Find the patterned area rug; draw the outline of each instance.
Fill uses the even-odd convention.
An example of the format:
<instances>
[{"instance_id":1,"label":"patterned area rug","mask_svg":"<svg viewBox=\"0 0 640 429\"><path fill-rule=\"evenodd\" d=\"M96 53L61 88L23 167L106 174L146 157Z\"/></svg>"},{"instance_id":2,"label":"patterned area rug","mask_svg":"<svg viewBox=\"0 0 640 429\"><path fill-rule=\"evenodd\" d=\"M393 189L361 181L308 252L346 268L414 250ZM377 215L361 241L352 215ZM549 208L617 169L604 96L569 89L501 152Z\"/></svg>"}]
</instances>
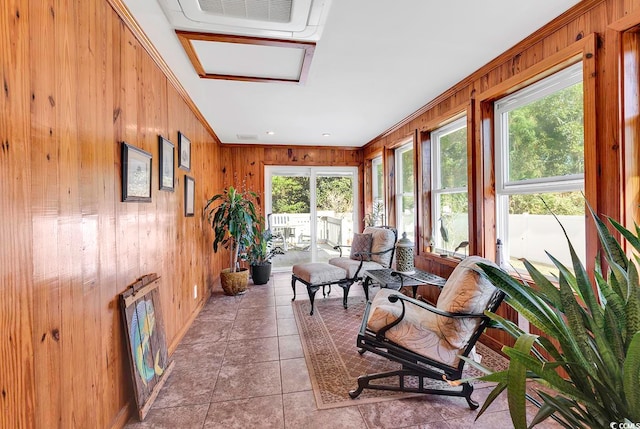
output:
<instances>
[{"instance_id":1,"label":"patterned area rug","mask_svg":"<svg viewBox=\"0 0 640 429\"><path fill-rule=\"evenodd\" d=\"M362 321L365 305L364 297L353 297L348 300L348 309L342 309L342 298L324 299L316 299L313 316L309 315L310 305L308 301L293 301L293 308L300 335L318 409L333 408L403 398L417 395L396 392L365 389L355 401L348 396L348 391L357 387L357 376L400 369L401 365L369 352L360 355L357 351L356 340ZM507 368L507 360L479 342L476 347L477 353L482 355L482 364L497 370ZM479 371L467 365L463 376L481 375ZM432 379L433 388L437 385L448 388L446 383ZM476 382L475 386L479 387L488 383Z\"/></svg>"}]
</instances>

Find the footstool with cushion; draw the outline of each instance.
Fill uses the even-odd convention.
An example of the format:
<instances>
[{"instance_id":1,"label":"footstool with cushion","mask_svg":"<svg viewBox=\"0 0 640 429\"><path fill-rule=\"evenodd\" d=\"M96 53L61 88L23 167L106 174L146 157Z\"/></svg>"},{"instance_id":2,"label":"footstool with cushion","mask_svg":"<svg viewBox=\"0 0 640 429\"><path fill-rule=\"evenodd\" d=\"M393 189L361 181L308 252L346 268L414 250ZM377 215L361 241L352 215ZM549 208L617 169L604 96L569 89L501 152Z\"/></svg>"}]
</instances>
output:
<instances>
[{"instance_id":1,"label":"footstool with cushion","mask_svg":"<svg viewBox=\"0 0 640 429\"><path fill-rule=\"evenodd\" d=\"M350 287L354 283L353 279L347 277L346 269L325 263L303 263L294 265L292 271L292 287L294 295L292 301L296 299L296 291L295 287L297 280L306 285L311 307L310 315L313 315L315 295L319 288L323 287L323 296L326 296L325 291L325 286L337 285L343 288L343 307L347 309L347 299Z\"/></svg>"}]
</instances>

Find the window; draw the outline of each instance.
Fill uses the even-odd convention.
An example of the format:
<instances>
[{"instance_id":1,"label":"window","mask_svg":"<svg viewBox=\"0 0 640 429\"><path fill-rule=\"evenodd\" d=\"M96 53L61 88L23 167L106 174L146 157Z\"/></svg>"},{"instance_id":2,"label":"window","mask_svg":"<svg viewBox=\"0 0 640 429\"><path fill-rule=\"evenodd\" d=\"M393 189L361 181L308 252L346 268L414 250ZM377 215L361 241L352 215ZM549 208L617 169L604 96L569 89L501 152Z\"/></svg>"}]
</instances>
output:
<instances>
[{"instance_id":1,"label":"window","mask_svg":"<svg viewBox=\"0 0 640 429\"><path fill-rule=\"evenodd\" d=\"M371 164L372 176L372 207L371 220L374 225L385 225L385 220L384 215L385 211L384 200L384 178L382 156L380 156L373 159Z\"/></svg>"},{"instance_id":2,"label":"window","mask_svg":"<svg viewBox=\"0 0 640 429\"><path fill-rule=\"evenodd\" d=\"M415 187L414 160L414 156L413 141L412 141L400 147L395 151L396 167L396 205L397 225L399 237L405 232L410 240L415 241L415 196L414 191Z\"/></svg>"},{"instance_id":3,"label":"window","mask_svg":"<svg viewBox=\"0 0 640 429\"><path fill-rule=\"evenodd\" d=\"M467 137L466 116L431 132L432 206L432 231L433 251L443 254L451 253L458 250L462 255L467 253L469 228L467 182Z\"/></svg>"},{"instance_id":4,"label":"window","mask_svg":"<svg viewBox=\"0 0 640 429\"><path fill-rule=\"evenodd\" d=\"M557 215L565 228L578 254L584 262L585 248L585 203L581 192L584 188L584 115L582 63L578 63L496 102L495 106L496 128L496 187L497 233L503 244L503 259L518 269L523 266L518 260L524 257L544 272L553 267L544 251L548 251L570 268L570 257L561 228L551 214L549 210Z\"/></svg>"}]
</instances>

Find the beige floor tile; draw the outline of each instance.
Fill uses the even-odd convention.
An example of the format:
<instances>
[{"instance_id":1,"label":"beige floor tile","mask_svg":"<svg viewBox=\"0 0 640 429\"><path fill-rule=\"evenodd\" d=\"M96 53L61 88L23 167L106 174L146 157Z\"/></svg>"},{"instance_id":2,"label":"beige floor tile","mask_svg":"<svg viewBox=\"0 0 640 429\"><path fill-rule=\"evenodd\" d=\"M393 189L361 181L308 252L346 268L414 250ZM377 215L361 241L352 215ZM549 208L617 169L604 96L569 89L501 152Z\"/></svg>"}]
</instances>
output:
<instances>
[{"instance_id":1,"label":"beige floor tile","mask_svg":"<svg viewBox=\"0 0 640 429\"><path fill-rule=\"evenodd\" d=\"M179 369L175 369L170 375L153 404L152 408L167 408L190 405L206 404L210 402L210 398L214 388L220 367L221 366L204 369L199 368Z\"/></svg>"},{"instance_id":2,"label":"beige floor tile","mask_svg":"<svg viewBox=\"0 0 640 429\"><path fill-rule=\"evenodd\" d=\"M283 393L289 393L308 390L312 389L311 383L305 360L303 357L302 358L288 359L280 361L282 380L282 389Z\"/></svg>"},{"instance_id":3,"label":"beige floor tile","mask_svg":"<svg viewBox=\"0 0 640 429\"><path fill-rule=\"evenodd\" d=\"M212 402L221 402L238 399L245 399L255 397L278 394L282 392L280 372L280 365L278 361L267 362L251 363L243 365L223 365L218 376L212 398Z\"/></svg>"},{"instance_id":4,"label":"beige floor tile","mask_svg":"<svg viewBox=\"0 0 640 429\"><path fill-rule=\"evenodd\" d=\"M281 305L277 305L276 308L276 313L277 319L294 319L294 316L293 309L290 302L285 303L287 304Z\"/></svg>"},{"instance_id":5,"label":"beige floor tile","mask_svg":"<svg viewBox=\"0 0 640 429\"><path fill-rule=\"evenodd\" d=\"M276 311L275 306L261 306L263 307L241 308L237 311L237 320L261 319L265 319L269 318L274 319L276 318Z\"/></svg>"},{"instance_id":6,"label":"beige floor tile","mask_svg":"<svg viewBox=\"0 0 640 429\"><path fill-rule=\"evenodd\" d=\"M299 335L293 335L289 336L282 336L278 337L279 344L280 360L304 357L304 354L302 346Z\"/></svg>"},{"instance_id":7,"label":"beige floor tile","mask_svg":"<svg viewBox=\"0 0 640 429\"><path fill-rule=\"evenodd\" d=\"M279 361L279 343L277 337L262 338L233 341L228 341L226 351L224 357L224 364L245 364L251 362Z\"/></svg>"},{"instance_id":8,"label":"beige floor tile","mask_svg":"<svg viewBox=\"0 0 640 429\"><path fill-rule=\"evenodd\" d=\"M186 429L199 429L203 427L209 406L208 402L207 404L178 407L155 409L150 410L150 411L142 422L135 417L126 424L125 429L173 429L177 428Z\"/></svg>"},{"instance_id":9,"label":"beige floor tile","mask_svg":"<svg viewBox=\"0 0 640 429\"><path fill-rule=\"evenodd\" d=\"M358 408L367 424L367 428L401 428L409 426L415 426L442 420L438 413L435 412L428 397L421 397L359 405Z\"/></svg>"},{"instance_id":10,"label":"beige floor tile","mask_svg":"<svg viewBox=\"0 0 640 429\"><path fill-rule=\"evenodd\" d=\"M229 335L229 340L238 340L271 337L277 336L277 323L276 323L275 314L274 317L246 319L236 319Z\"/></svg>"},{"instance_id":11,"label":"beige floor tile","mask_svg":"<svg viewBox=\"0 0 640 429\"><path fill-rule=\"evenodd\" d=\"M221 319L215 319L213 320L196 318L184 337L181 342L181 344L201 343L212 343L226 341L230 338L229 337L233 323L232 321Z\"/></svg>"},{"instance_id":12,"label":"beige floor tile","mask_svg":"<svg viewBox=\"0 0 640 429\"><path fill-rule=\"evenodd\" d=\"M366 429L367 427L357 407L347 407L322 410L317 409L314 397L312 391L299 392L286 394L283 395L283 403L285 419L285 428L290 429L325 429L329 428L334 429Z\"/></svg>"},{"instance_id":13,"label":"beige floor tile","mask_svg":"<svg viewBox=\"0 0 640 429\"><path fill-rule=\"evenodd\" d=\"M205 429L241 429L250 428L279 429L284 428L284 415L282 403L282 395L277 395L267 396L235 401L216 403L211 404L204 426Z\"/></svg>"},{"instance_id":14,"label":"beige floor tile","mask_svg":"<svg viewBox=\"0 0 640 429\"><path fill-rule=\"evenodd\" d=\"M294 318L287 318L281 319L277 319L278 336L296 335L298 334L298 330L296 322Z\"/></svg>"}]
</instances>

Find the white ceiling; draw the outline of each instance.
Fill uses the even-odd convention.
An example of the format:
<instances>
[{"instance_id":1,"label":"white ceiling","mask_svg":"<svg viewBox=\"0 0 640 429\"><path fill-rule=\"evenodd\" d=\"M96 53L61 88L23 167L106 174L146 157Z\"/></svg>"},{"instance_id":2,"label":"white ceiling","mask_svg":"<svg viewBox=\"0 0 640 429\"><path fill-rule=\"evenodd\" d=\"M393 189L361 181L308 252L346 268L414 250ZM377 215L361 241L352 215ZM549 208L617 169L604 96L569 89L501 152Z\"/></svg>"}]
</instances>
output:
<instances>
[{"instance_id":1,"label":"white ceiling","mask_svg":"<svg viewBox=\"0 0 640 429\"><path fill-rule=\"evenodd\" d=\"M206 31L201 24L189 28L182 23L172 25L157 0L125 0L127 7L165 60L223 143L248 143L302 145L362 146L390 127L419 109L440 94L574 5L580 0L401 0L338 0L326 1L326 18L315 51L307 81L304 85L200 79L175 35L175 29ZM245 137L256 136L252 141Z\"/></svg>"}]
</instances>

